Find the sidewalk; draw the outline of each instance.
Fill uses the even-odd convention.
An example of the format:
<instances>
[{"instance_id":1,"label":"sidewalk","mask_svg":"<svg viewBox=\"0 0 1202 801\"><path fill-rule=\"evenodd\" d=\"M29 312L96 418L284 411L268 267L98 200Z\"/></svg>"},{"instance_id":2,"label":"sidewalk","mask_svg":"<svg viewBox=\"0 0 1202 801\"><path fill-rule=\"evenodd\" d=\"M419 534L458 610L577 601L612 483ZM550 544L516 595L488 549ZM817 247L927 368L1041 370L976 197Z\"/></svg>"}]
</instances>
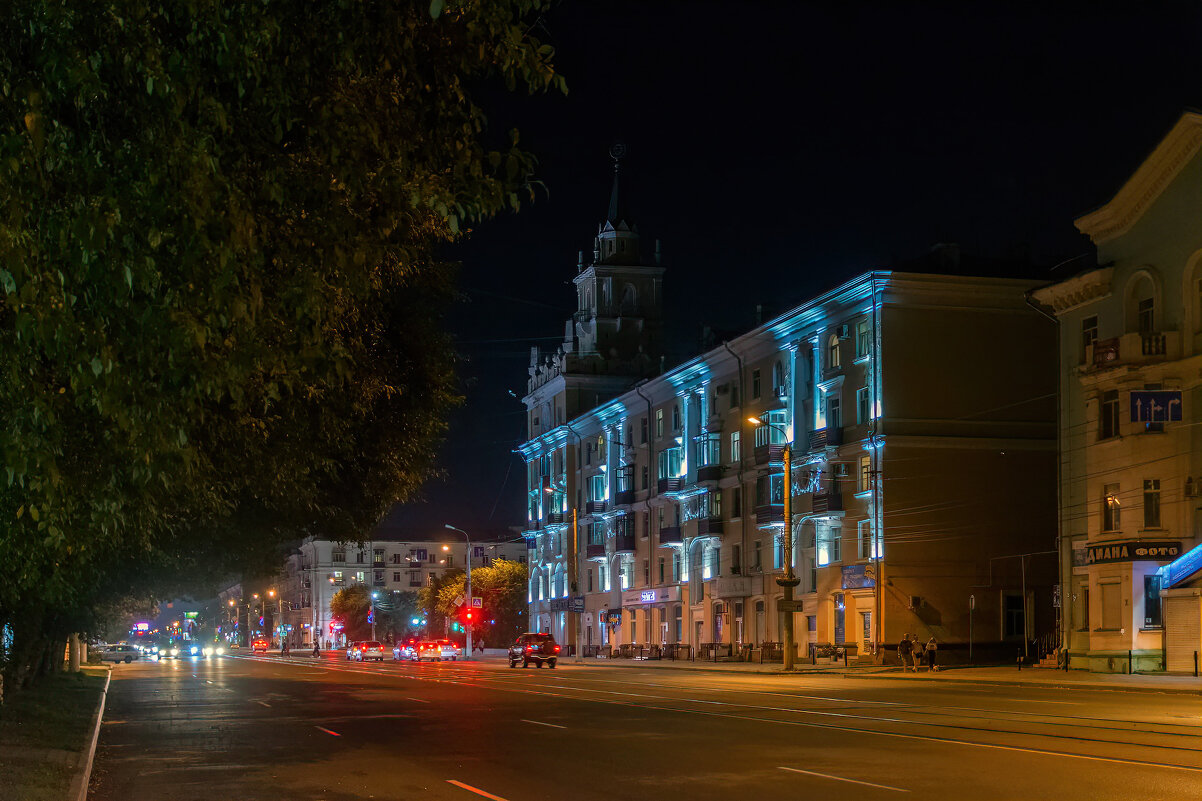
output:
<instances>
[{"instance_id":1,"label":"sidewalk","mask_svg":"<svg viewBox=\"0 0 1202 801\"><path fill-rule=\"evenodd\" d=\"M662 669L739 674L817 676L834 676L943 684L952 683L1080 688L1125 691L1202 694L1202 679L1187 675L1143 674L1130 675L1093 673L1077 670L1067 672L1047 669L1006 667L952 667L942 669L935 673L902 673L898 666L855 666L798 664L792 673L785 674L779 663L767 664L728 662L615 659L588 658L578 663L571 657L562 658L563 664L581 664L591 667Z\"/></svg>"}]
</instances>

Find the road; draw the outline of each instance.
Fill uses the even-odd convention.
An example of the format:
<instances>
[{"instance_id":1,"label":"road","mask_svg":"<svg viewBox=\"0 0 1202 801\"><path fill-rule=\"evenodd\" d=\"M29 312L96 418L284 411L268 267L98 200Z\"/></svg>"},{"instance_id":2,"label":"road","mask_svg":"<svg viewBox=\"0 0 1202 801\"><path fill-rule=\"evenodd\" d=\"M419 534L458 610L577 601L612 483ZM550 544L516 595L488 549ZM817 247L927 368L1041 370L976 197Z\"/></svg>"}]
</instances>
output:
<instances>
[{"instance_id":1,"label":"road","mask_svg":"<svg viewBox=\"0 0 1202 801\"><path fill-rule=\"evenodd\" d=\"M497 662L356 664L329 653L324 658L259 656L119 665L114 672L89 798L98 801L261 799L503 799L724 799L758 797L881 799L905 796L977 799L1189 799L1202 798L1202 696L817 676L740 675L564 663L556 669L513 669Z\"/></svg>"}]
</instances>

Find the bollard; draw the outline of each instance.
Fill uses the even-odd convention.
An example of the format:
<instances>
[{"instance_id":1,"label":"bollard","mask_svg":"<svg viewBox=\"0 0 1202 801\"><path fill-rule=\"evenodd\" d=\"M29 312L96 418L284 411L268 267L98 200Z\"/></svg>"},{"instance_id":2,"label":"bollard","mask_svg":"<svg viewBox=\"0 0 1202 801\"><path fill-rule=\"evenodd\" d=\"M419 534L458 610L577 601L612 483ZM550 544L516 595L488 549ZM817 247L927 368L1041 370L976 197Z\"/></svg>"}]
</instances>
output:
<instances>
[{"instance_id":1,"label":"bollard","mask_svg":"<svg viewBox=\"0 0 1202 801\"><path fill-rule=\"evenodd\" d=\"M1133 671L1132 652L1129 648L1128 655L1128 675L1131 675Z\"/></svg>"},{"instance_id":2,"label":"bollard","mask_svg":"<svg viewBox=\"0 0 1202 801\"><path fill-rule=\"evenodd\" d=\"M1199 652L1195 649L1194 656L1194 677L1197 678L1199 677Z\"/></svg>"},{"instance_id":3,"label":"bollard","mask_svg":"<svg viewBox=\"0 0 1202 801\"><path fill-rule=\"evenodd\" d=\"M845 668L848 667L848 659L847 650L845 647L844 652L844 664Z\"/></svg>"}]
</instances>

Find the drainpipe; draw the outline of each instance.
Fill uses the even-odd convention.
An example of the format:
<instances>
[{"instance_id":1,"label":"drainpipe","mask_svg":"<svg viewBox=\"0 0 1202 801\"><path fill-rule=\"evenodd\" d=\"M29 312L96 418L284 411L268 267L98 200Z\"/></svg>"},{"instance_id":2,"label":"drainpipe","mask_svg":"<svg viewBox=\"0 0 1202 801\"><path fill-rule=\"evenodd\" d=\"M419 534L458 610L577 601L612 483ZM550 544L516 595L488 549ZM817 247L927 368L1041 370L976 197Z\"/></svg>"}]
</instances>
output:
<instances>
[{"instance_id":1,"label":"drainpipe","mask_svg":"<svg viewBox=\"0 0 1202 801\"><path fill-rule=\"evenodd\" d=\"M571 534L568 538L569 546L569 601L580 589L579 572L579 530L577 522L578 514L578 509L566 485L567 465L567 458L565 453L565 484L564 491L569 503L572 507ZM572 640L575 647L575 656L574 661L579 662L583 661L582 647L582 627L580 617L584 612L574 612L568 611L568 618L574 630ZM581 436L572 428L571 423L565 421L564 426L575 437L578 459L580 455ZM577 469L573 468L574 472L580 473Z\"/></svg>"},{"instance_id":2,"label":"drainpipe","mask_svg":"<svg viewBox=\"0 0 1202 801\"><path fill-rule=\"evenodd\" d=\"M872 535L877 552L874 600L876 620L876 635L874 639L874 660L883 658L882 644L884 631L883 618L884 604L883 600L884 582L884 548L883 513L881 497L881 457L878 436L877 398L881 393L879 373L880 354L879 327L875 273L870 273L870 285L872 309L871 377L872 399L870 445L871 445L873 525Z\"/></svg>"},{"instance_id":3,"label":"drainpipe","mask_svg":"<svg viewBox=\"0 0 1202 801\"><path fill-rule=\"evenodd\" d=\"M744 369L743 360L729 345L727 341L723 341L722 345L729 354L735 359L738 366L740 411L744 402ZM748 514L746 508L741 508L741 550L744 560L748 555L748 539L747 524ZM746 506L746 499L743 495L744 485L744 460L742 452L737 466L738 467L738 490L741 506ZM745 416L741 412L739 418L740 434L745 433ZM740 568L741 574L746 575L746 571L741 563ZM741 450L747 443L740 437ZM763 632L756 632L762 642ZM743 613L746 619L747 613L746 606Z\"/></svg>"},{"instance_id":4,"label":"drainpipe","mask_svg":"<svg viewBox=\"0 0 1202 801\"><path fill-rule=\"evenodd\" d=\"M640 386L634 386L634 390L644 401L647 409L648 451L648 473L650 473L650 468L655 462L655 437L652 428L653 419L652 410L652 404L649 398L643 394ZM650 520L650 498L657 495L658 483L648 481L648 498L645 502L648 514L647 524L649 528ZM648 530L649 549L653 551L658 548L658 543L653 541ZM664 615L666 621L668 616L666 608ZM649 567L650 565L650 553L649 555Z\"/></svg>"}]
</instances>

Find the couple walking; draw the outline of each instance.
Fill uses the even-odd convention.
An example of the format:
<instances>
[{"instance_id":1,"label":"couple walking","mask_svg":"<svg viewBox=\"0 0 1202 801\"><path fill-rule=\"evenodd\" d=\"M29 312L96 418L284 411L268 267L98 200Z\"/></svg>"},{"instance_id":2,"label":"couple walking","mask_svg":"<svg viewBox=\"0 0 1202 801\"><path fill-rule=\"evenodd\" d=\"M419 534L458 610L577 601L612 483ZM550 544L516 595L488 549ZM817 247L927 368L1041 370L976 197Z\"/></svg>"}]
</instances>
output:
<instances>
[{"instance_id":1,"label":"couple walking","mask_svg":"<svg viewBox=\"0 0 1202 801\"><path fill-rule=\"evenodd\" d=\"M925 645L916 638L911 638L910 634L906 632L899 644L898 653L904 672L912 668L917 673L924 654L928 671L933 672L938 670L936 663L937 643L935 638L931 637Z\"/></svg>"}]
</instances>

